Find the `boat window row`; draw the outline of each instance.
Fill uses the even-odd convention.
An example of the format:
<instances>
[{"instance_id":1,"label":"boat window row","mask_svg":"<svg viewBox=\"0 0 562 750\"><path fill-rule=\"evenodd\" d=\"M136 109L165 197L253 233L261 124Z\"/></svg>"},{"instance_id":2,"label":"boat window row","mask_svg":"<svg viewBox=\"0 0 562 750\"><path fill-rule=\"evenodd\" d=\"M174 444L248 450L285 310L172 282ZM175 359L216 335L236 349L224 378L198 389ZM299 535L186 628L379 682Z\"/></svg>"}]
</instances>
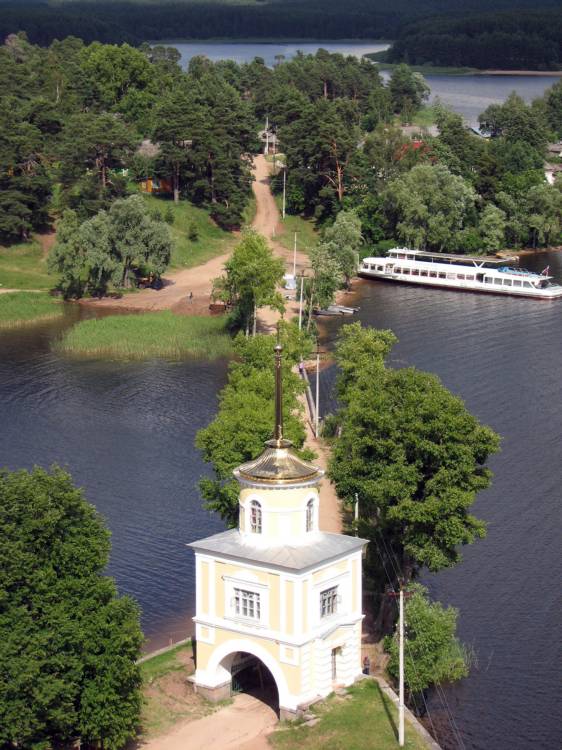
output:
<instances>
[{"instance_id":1,"label":"boat window row","mask_svg":"<svg viewBox=\"0 0 562 750\"><path fill-rule=\"evenodd\" d=\"M487 284L497 286L518 287L522 287L531 288L533 285L528 281L524 281L516 279L507 279L486 277L484 281Z\"/></svg>"},{"instance_id":2,"label":"boat window row","mask_svg":"<svg viewBox=\"0 0 562 750\"><path fill-rule=\"evenodd\" d=\"M475 277L473 274L449 273L442 271L427 270L423 269L394 267L393 272L398 274L441 279L454 280L461 280L474 281Z\"/></svg>"}]
</instances>

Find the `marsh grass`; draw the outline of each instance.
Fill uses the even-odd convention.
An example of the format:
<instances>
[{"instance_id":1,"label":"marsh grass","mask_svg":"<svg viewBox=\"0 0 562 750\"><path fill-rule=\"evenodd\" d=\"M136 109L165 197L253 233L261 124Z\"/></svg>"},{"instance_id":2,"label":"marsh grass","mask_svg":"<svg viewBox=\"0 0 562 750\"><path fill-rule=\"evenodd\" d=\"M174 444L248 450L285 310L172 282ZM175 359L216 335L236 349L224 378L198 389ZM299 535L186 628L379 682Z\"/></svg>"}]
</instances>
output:
<instances>
[{"instance_id":1,"label":"marsh grass","mask_svg":"<svg viewBox=\"0 0 562 750\"><path fill-rule=\"evenodd\" d=\"M10 328L30 324L60 316L64 312L62 303L50 297L47 293L39 292L15 292L0 294L0 328Z\"/></svg>"},{"instance_id":2,"label":"marsh grass","mask_svg":"<svg viewBox=\"0 0 562 750\"><path fill-rule=\"evenodd\" d=\"M231 339L226 330L226 322L224 318L189 316L178 316L169 311L163 311L136 315L117 315L83 321L68 331L55 346L58 352L80 357L138 360L156 358L176 360L187 358L213 359L229 356L232 350Z\"/></svg>"}]
</instances>

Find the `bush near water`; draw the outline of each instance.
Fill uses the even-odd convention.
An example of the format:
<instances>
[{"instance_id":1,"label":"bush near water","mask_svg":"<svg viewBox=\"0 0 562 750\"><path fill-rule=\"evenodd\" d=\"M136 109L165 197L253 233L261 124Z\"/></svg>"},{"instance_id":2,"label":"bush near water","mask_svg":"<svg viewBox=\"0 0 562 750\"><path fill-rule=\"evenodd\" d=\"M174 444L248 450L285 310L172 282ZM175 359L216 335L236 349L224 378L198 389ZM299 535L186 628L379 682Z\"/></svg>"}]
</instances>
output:
<instances>
[{"instance_id":1,"label":"bush near water","mask_svg":"<svg viewBox=\"0 0 562 750\"><path fill-rule=\"evenodd\" d=\"M9 328L57 317L63 313L63 305L45 293L22 292L0 294L0 328Z\"/></svg>"},{"instance_id":2,"label":"bush near water","mask_svg":"<svg viewBox=\"0 0 562 750\"><path fill-rule=\"evenodd\" d=\"M168 311L137 315L119 315L83 321L67 332L57 346L58 351L73 355L88 357L107 357L123 359L144 359L158 357L170 359L180 359L186 357L198 357L212 359L228 356L232 351L231 340L227 333L224 319L198 316L178 316Z\"/></svg>"}]
</instances>

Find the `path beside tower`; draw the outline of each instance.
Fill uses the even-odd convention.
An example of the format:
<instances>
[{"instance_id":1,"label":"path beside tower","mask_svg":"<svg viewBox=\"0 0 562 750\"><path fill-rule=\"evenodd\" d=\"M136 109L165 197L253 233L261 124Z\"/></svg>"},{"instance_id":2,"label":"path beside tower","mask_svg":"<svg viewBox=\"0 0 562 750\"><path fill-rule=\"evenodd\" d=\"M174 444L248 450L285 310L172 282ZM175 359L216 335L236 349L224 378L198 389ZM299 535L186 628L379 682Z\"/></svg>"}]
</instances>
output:
<instances>
[{"instance_id":1,"label":"path beside tower","mask_svg":"<svg viewBox=\"0 0 562 750\"><path fill-rule=\"evenodd\" d=\"M210 715L200 719L183 723L167 733L141 745L139 750L213 750L272 750L266 738L274 729L278 719L276 713L271 707L249 694L238 694L233 700L231 704Z\"/></svg>"}]
</instances>

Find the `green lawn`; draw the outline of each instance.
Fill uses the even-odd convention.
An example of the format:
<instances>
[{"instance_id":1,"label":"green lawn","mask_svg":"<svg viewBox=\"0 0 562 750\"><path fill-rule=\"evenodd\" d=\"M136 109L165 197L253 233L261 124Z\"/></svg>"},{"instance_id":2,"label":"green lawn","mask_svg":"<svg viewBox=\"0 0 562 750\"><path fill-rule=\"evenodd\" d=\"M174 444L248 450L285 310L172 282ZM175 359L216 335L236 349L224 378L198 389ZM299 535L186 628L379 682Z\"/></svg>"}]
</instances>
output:
<instances>
[{"instance_id":1,"label":"green lawn","mask_svg":"<svg viewBox=\"0 0 562 750\"><path fill-rule=\"evenodd\" d=\"M396 737L397 709L382 692L377 682L373 680L364 680L349 689L346 696L332 696L324 702L314 706L311 712L316 714L320 720L314 727L308 727L302 724L285 725L268 738L270 743L275 750L366 750L394 750L399 746ZM426 750L427 744L406 721L405 736L405 747L409 750Z\"/></svg>"},{"instance_id":2,"label":"green lawn","mask_svg":"<svg viewBox=\"0 0 562 750\"><path fill-rule=\"evenodd\" d=\"M196 207L186 201L180 201L177 205L172 200L149 195L144 195L147 204L151 210L157 209L163 217L170 207L174 217L174 222L170 227L174 245L170 268L190 268L202 264L216 256L228 252L234 244L234 238L232 234L219 228L212 220L206 211ZM193 226L198 237L194 241L188 237ZM251 212L251 205L247 210Z\"/></svg>"},{"instance_id":3,"label":"green lawn","mask_svg":"<svg viewBox=\"0 0 562 750\"><path fill-rule=\"evenodd\" d=\"M280 223L281 229L275 238L285 247L292 250L294 246L294 233L297 232L297 249L307 251L316 245L320 239L313 220L304 218L298 215L291 215L286 213L285 220L281 219ZM282 196L274 196L281 213L282 205Z\"/></svg>"},{"instance_id":4,"label":"green lawn","mask_svg":"<svg viewBox=\"0 0 562 750\"><path fill-rule=\"evenodd\" d=\"M231 339L226 331L224 318L189 316L178 316L169 311L133 315L117 315L82 321L67 332L55 346L58 352L81 357L124 359L134 360L160 358L177 360L189 357L211 359L229 356L232 350Z\"/></svg>"},{"instance_id":5,"label":"green lawn","mask_svg":"<svg viewBox=\"0 0 562 750\"><path fill-rule=\"evenodd\" d=\"M148 658L140 664L142 678L144 684L149 684L156 680L169 674L175 672L185 669L185 663L178 657L182 656L191 655L192 647L191 640L165 652Z\"/></svg>"},{"instance_id":6,"label":"green lawn","mask_svg":"<svg viewBox=\"0 0 562 750\"><path fill-rule=\"evenodd\" d=\"M63 304L45 293L26 292L0 293L0 328L9 328L57 317L63 314Z\"/></svg>"},{"instance_id":7,"label":"green lawn","mask_svg":"<svg viewBox=\"0 0 562 750\"><path fill-rule=\"evenodd\" d=\"M436 112L435 106L427 105L420 108L413 116L411 124L420 127L429 127L435 124Z\"/></svg>"},{"instance_id":8,"label":"green lawn","mask_svg":"<svg viewBox=\"0 0 562 750\"><path fill-rule=\"evenodd\" d=\"M56 282L56 278L48 274L46 260L38 243L34 242L6 247L0 246L0 287L12 289L40 289L47 290L53 288Z\"/></svg>"}]
</instances>

